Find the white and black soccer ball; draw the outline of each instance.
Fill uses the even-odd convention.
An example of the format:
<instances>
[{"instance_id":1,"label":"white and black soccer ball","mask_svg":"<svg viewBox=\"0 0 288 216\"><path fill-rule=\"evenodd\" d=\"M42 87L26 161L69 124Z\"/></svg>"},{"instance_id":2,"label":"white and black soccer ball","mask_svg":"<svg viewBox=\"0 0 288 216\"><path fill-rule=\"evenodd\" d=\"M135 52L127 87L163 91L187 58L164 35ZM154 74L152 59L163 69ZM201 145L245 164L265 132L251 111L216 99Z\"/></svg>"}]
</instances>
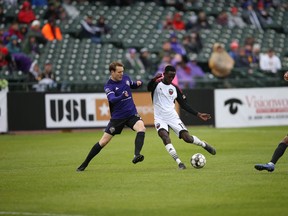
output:
<instances>
[{"instance_id":1,"label":"white and black soccer ball","mask_svg":"<svg viewBox=\"0 0 288 216\"><path fill-rule=\"evenodd\" d=\"M191 157L190 162L193 167L197 169L203 168L204 167L206 163L206 159L204 155L200 153L197 153L195 154Z\"/></svg>"}]
</instances>

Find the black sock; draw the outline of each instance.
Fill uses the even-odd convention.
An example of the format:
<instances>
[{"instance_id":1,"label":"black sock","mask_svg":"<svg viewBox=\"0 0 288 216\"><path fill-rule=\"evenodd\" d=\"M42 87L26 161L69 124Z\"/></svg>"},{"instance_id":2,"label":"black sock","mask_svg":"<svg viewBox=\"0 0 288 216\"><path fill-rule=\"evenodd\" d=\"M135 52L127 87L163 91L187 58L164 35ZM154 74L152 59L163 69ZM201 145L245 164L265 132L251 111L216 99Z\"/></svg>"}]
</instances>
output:
<instances>
[{"instance_id":1,"label":"black sock","mask_svg":"<svg viewBox=\"0 0 288 216\"><path fill-rule=\"evenodd\" d=\"M139 155L141 151L143 144L144 144L145 132L138 132L135 139L135 149L134 153L135 155Z\"/></svg>"},{"instance_id":2,"label":"black sock","mask_svg":"<svg viewBox=\"0 0 288 216\"><path fill-rule=\"evenodd\" d=\"M99 143L98 141L92 148L87 156L85 160L82 164L81 166L87 167L90 161L100 152L102 148Z\"/></svg>"},{"instance_id":3,"label":"black sock","mask_svg":"<svg viewBox=\"0 0 288 216\"><path fill-rule=\"evenodd\" d=\"M283 155L285 151L288 146L288 145L282 142L281 142L275 150L271 160L272 163L276 164L279 158Z\"/></svg>"}]
</instances>

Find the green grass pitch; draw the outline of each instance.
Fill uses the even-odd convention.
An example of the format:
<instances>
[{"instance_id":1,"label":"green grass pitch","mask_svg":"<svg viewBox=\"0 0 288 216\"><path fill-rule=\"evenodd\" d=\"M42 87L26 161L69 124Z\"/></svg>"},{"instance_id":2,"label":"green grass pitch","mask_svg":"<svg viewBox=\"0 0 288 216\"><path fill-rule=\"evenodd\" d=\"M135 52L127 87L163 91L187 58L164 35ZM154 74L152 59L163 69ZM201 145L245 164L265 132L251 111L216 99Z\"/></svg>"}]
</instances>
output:
<instances>
[{"instance_id":1,"label":"green grass pitch","mask_svg":"<svg viewBox=\"0 0 288 216\"><path fill-rule=\"evenodd\" d=\"M265 171L260 172L254 169L254 164L268 162L280 140L287 134L288 130L287 127L265 127L226 129L216 129L212 127L189 127L190 133L195 135L216 147L218 153L214 156L209 155L204 149L184 142L171 133L171 138L180 158L187 166L187 170L178 170L177 165L166 151L154 128L147 128L145 143L142 152L145 156L145 160L135 165L131 163L133 156L135 132L125 129L122 134L115 137L90 164L85 171L80 173L75 171L95 143L102 135L102 130L88 131L78 131L70 133L59 132L55 133L35 134L0 135L0 215L74 216L115 215L119 216L142 215L184 216L189 215L201 216L236 215L242 216L288 215L288 151L280 159L273 174ZM206 166L202 169L194 169L190 164L190 157L197 152L204 154L207 160Z\"/></svg>"}]
</instances>

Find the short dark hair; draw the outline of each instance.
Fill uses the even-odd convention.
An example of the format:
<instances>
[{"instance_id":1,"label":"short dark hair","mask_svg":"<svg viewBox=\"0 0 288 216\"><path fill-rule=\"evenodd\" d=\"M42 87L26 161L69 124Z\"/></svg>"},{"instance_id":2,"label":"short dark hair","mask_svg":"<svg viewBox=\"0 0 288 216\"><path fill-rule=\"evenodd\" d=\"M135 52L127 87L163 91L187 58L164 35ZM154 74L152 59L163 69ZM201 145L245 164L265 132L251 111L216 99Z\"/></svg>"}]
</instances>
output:
<instances>
[{"instance_id":1,"label":"short dark hair","mask_svg":"<svg viewBox=\"0 0 288 216\"><path fill-rule=\"evenodd\" d=\"M109 66L109 71L112 72L110 71L115 71L117 66L124 67L124 65L120 62L112 62Z\"/></svg>"},{"instance_id":2,"label":"short dark hair","mask_svg":"<svg viewBox=\"0 0 288 216\"><path fill-rule=\"evenodd\" d=\"M175 67L171 65L167 65L164 70L164 73L168 73L169 71L176 72L176 71Z\"/></svg>"}]
</instances>

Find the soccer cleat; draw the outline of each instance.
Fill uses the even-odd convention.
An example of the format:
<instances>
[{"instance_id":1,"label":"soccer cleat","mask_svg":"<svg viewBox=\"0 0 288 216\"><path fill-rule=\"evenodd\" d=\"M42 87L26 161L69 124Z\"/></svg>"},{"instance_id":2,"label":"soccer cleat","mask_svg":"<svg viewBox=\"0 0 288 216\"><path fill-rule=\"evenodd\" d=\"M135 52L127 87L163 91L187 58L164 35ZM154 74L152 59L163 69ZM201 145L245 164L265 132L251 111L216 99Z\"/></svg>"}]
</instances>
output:
<instances>
[{"instance_id":1,"label":"soccer cleat","mask_svg":"<svg viewBox=\"0 0 288 216\"><path fill-rule=\"evenodd\" d=\"M138 155L137 155L133 158L132 163L137 164L135 163L142 162L144 159L144 155L140 155L142 154Z\"/></svg>"},{"instance_id":2,"label":"soccer cleat","mask_svg":"<svg viewBox=\"0 0 288 216\"><path fill-rule=\"evenodd\" d=\"M80 165L82 166L79 166L76 170L77 172L81 172L85 170L86 166Z\"/></svg>"},{"instance_id":3,"label":"soccer cleat","mask_svg":"<svg viewBox=\"0 0 288 216\"><path fill-rule=\"evenodd\" d=\"M206 142L205 141L203 142L207 145L203 148L211 154L214 155L216 154L216 149L211 146Z\"/></svg>"},{"instance_id":4,"label":"soccer cleat","mask_svg":"<svg viewBox=\"0 0 288 216\"><path fill-rule=\"evenodd\" d=\"M179 169L184 170L182 169L186 169L186 168L185 164L181 162L181 163L178 164Z\"/></svg>"},{"instance_id":5,"label":"soccer cleat","mask_svg":"<svg viewBox=\"0 0 288 216\"><path fill-rule=\"evenodd\" d=\"M275 167L274 166L273 164L257 164L253 167L256 167L254 168L260 171L265 170L267 170L269 172L273 172Z\"/></svg>"}]
</instances>

